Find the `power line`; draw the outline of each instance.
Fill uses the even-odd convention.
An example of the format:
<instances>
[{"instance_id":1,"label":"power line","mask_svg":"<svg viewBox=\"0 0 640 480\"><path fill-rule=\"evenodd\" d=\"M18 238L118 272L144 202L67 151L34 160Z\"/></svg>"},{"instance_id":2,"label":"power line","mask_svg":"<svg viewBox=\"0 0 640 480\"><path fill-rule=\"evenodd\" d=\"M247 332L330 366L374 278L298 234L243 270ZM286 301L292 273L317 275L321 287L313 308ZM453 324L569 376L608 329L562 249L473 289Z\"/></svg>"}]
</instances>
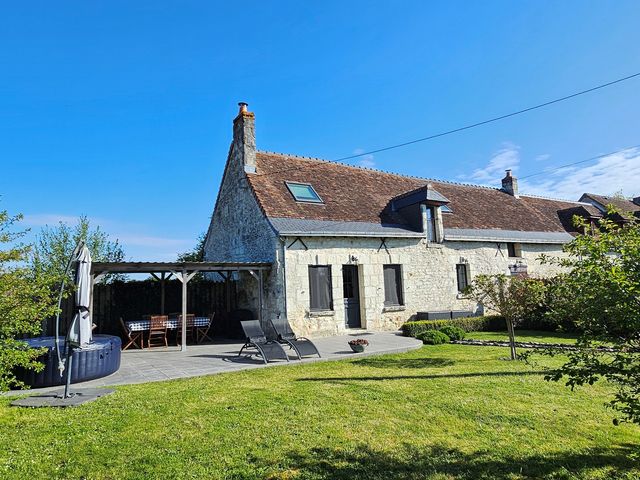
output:
<instances>
[{"instance_id":1,"label":"power line","mask_svg":"<svg viewBox=\"0 0 640 480\"><path fill-rule=\"evenodd\" d=\"M503 115L450 130L438 133L425 137L378 149L348 156L336 159L337 162L351 159L386 151L417 143L426 141L441 137L473 128L501 120L554 104L573 98L629 80L636 77L640 76L640 72L628 76L578 92L559 98Z\"/></svg>"},{"instance_id":2,"label":"power line","mask_svg":"<svg viewBox=\"0 0 640 480\"><path fill-rule=\"evenodd\" d=\"M636 148L640 148L640 144L631 146L622 149L607 153L596 156L586 159L571 163L558 166L551 169L548 169L535 173L520 177L519 176L519 180L550 173L561 169L579 164L584 163L602 158L627 151Z\"/></svg>"},{"instance_id":3,"label":"power line","mask_svg":"<svg viewBox=\"0 0 640 480\"><path fill-rule=\"evenodd\" d=\"M451 130L442 132L418 139L362 153L336 159L334 162L338 162L394 149L413 144L430 140L473 128L535 110L579 96L623 82L634 78L640 76L640 72L621 78L581 91L559 98L536 105L507 114L485 120ZM300 169L301 167L285 169L281 169L269 172L255 174L255 176L266 176ZM580 163L588 161L593 159L589 159L580 162Z\"/></svg>"}]
</instances>

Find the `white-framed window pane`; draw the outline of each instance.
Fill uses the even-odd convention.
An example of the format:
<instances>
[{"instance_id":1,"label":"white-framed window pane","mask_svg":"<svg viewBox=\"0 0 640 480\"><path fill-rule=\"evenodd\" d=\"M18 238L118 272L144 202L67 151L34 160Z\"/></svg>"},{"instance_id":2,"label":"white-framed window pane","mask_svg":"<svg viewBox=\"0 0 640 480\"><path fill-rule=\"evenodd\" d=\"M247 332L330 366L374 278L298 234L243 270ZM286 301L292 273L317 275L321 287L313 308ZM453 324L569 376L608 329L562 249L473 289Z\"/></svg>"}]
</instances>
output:
<instances>
[{"instance_id":1,"label":"white-framed window pane","mask_svg":"<svg viewBox=\"0 0 640 480\"><path fill-rule=\"evenodd\" d=\"M427 207L426 211L427 223L426 228L427 226L427 240L431 242L436 242L436 236L435 213L433 207Z\"/></svg>"}]
</instances>

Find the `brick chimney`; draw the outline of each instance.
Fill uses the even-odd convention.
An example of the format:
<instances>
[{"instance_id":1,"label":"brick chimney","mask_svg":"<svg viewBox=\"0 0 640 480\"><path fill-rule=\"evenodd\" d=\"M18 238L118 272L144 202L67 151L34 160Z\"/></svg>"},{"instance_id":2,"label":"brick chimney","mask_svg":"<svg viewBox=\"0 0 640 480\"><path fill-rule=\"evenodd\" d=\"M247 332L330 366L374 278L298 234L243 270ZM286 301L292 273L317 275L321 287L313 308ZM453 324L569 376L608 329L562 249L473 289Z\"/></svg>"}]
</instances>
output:
<instances>
[{"instance_id":1,"label":"brick chimney","mask_svg":"<svg viewBox=\"0 0 640 480\"><path fill-rule=\"evenodd\" d=\"M253 112L249 112L247 108L248 104L244 102L239 102L239 112L233 123L233 146L234 150L239 156L243 166L246 173L256 173L256 154L255 131L255 117Z\"/></svg>"},{"instance_id":2,"label":"brick chimney","mask_svg":"<svg viewBox=\"0 0 640 480\"><path fill-rule=\"evenodd\" d=\"M502 180L502 190L516 198L519 198L518 189L518 185L516 177L512 176L512 170L507 168L505 177Z\"/></svg>"}]
</instances>

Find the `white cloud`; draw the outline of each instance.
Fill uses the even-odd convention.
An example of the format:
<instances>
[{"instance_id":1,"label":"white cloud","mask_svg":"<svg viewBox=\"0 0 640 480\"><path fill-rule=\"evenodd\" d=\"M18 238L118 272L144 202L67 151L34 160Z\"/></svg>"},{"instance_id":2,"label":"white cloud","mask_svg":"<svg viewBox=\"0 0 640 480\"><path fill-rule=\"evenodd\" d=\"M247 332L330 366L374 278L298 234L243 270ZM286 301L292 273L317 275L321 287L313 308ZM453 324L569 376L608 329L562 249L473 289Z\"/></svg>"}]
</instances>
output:
<instances>
[{"instance_id":1,"label":"white cloud","mask_svg":"<svg viewBox=\"0 0 640 480\"><path fill-rule=\"evenodd\" d=\"M367 168L371 168L375 167L376 163L374 159L374 155L370 154L366 154L356 160L359 166ZM353 155L360 155L366 151L364 149L358 148L353 151Z\"/></svg>"},{"instance_id":2,"label":"white cloud","mask_svg":"<svg viewBox=\"0 0 640 480\"><path fill-rule=\"evenodd\" d=\"M622 191L625 196L635 196L640 194L640 148L632 148L615 154L600 158L594 163L558 168L550 165L543 170L543 174L519 180L519 189L520 193L576 200L585 192L607 195ZM486 167L477 169L471 175L462 178L483 184L499 187L505 171L508 167L517 172L521 164L520 147L511 143L504 143L500 149L491 157ZM545 154L535 157L536 161L531 163L531 173L539 172L538 162L546 160L551 156Z\"/></svg>"},{"instance_id":3,"label":"white cloud","mask_svg":"<svg viewBox=\"0 0 640 480\"><path fill-rule=\"evenodd\" d=\"M521 180L520 185L520 192L577 200L585 192L608 195L621 191L625 196L634 196L640 194L640 148L632 148L619 153L600 158L594 163L586 166L580 165L565 167L538 177Z\"/></svg>"},{"instance_id":4,"label":"white cloud","mask_svg":"<svg viewBox=\"0 0 640 480\"><path fill-rule=\"evenodd\" d=\"M493 185L499 185L501 180L504 176L506 169L512 169L514 173L518 170L520 161L519 146L505 141L499 150L495 152L487 165L483 168L476 169L469 178L473 181Z\"/></svg>"},{"instance_id":5,"label":"white cloud","mask_svg":"<svg viewBox=\"0 0 640 480\"><path fill-rule=\"evenodd\" d=\"M535 157L535 160L541 162L548 160L551 156L550 154L540 154Z\"/></svg>"}]
</instances>

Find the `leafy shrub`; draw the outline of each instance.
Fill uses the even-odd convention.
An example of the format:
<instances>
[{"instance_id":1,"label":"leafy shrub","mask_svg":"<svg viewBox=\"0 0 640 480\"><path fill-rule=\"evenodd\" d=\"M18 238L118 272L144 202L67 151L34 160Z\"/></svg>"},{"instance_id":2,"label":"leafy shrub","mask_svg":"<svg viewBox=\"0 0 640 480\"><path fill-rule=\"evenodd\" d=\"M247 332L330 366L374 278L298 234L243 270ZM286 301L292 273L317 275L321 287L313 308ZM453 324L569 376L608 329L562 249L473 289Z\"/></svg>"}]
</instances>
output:
<instances>
[{"instance_id":1,"label":"leafy shrub","mask_svg":"<svg viewBox=\"0 0 640 480\"><path fill-rule=\"evenodd\" d=\"M428 320L412 321L404 323L401 328L404 336L416 337L420 334L429 330L439 330L446 326L454 326L460 328L466 332L479 331L501 331L506 329L505 318L495 315L461 318L442 320Z\"/></svg>"},{"instance_id":2,"label":"leafy shrub","mask_svg":"<svg viewBox=\"0 0 640 480\"><path fill-rule=\"evenodd\" d=\"M417 338L423 341L424 345L425 344L437 345L447 343L451 340L446 334L438 330L428 330L418 336Z\"/></svg>"},{"instance_id":3,"label":"leafy shrub","mask_svg":"<svg viewBox=\"0 0 640 480\"><path fill-rule=\"evenodd\" d=\"M439 331L445 334L452 340L463 340L465 336L466 332L459 327L451 325L444 325Z\"/></svg>"}]
</instances>

